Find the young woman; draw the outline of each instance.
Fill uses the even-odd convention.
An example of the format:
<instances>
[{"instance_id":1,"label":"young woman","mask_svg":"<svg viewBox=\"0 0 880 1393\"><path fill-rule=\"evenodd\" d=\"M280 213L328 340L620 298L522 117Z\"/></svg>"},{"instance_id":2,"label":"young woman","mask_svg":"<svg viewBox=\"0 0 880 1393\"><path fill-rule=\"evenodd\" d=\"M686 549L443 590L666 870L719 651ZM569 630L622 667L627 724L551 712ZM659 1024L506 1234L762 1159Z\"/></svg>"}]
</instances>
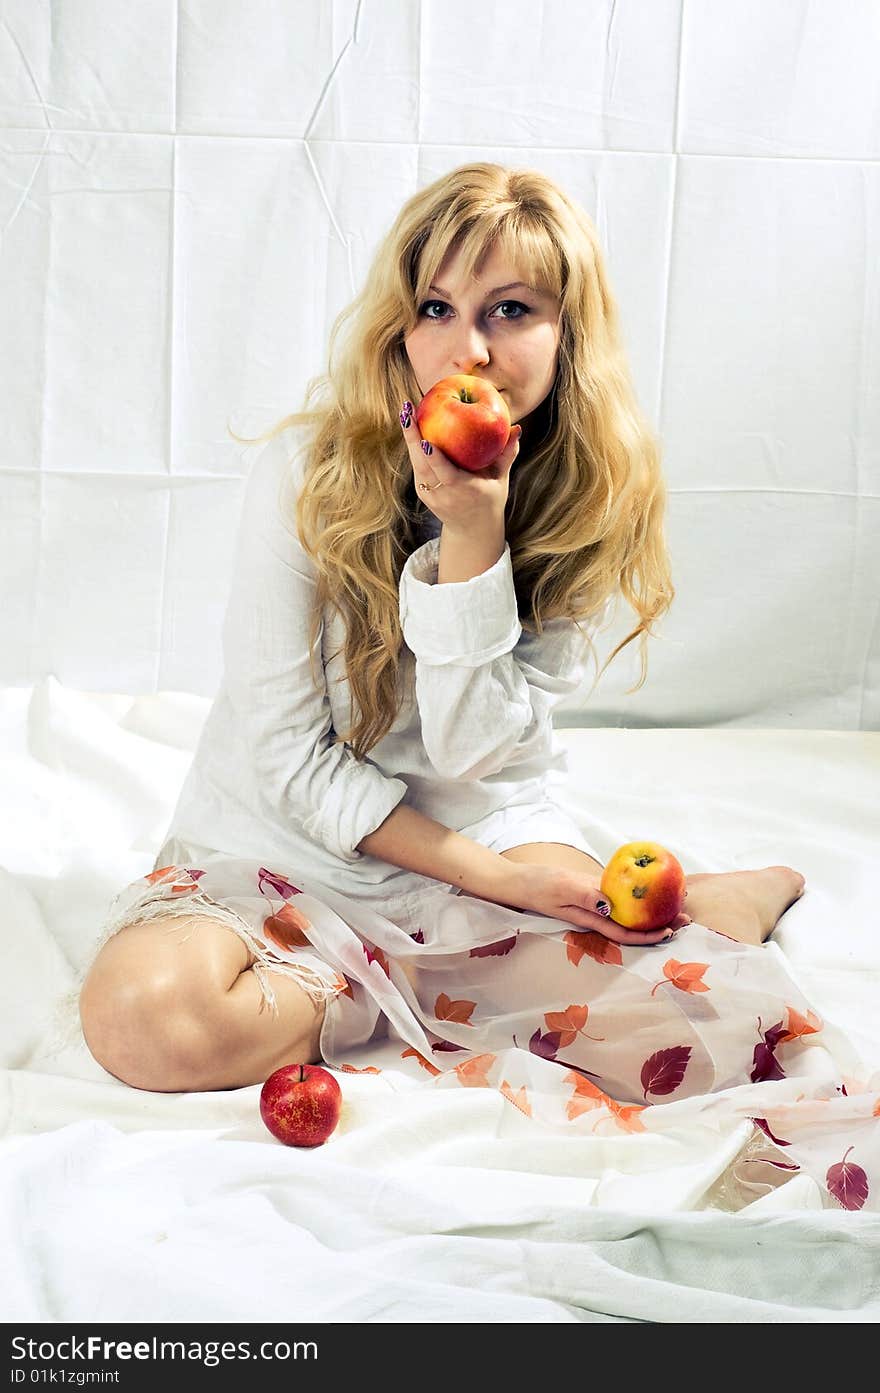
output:
<instances>
[{"instance_id":1,"label":"young woman","mask_svg":"<svg viewBox=\"0 0 880 1393\"><path fill-rule=\"evenodd\" d=\"M584 680L593 635L619 597L632 607L645 680L645 640L673 599L663 528L665 498L657 444L635 400L601 250L586 212L541 173L484 163L462 166L419 192L402 207L357 298L332 329L328 375L309 385L310 408L278 423L249 475L224 633L224 675L154 870L118 896L80 995L81 1023L90 1052L108 1072L137 1088L178 1092L259 1084L282 1063L323 1060L336 1068L394 1067L444 1083L492 1085L550 1125L575 1125L586 1109L634 1130L662 1103L807 1071L800 1062L822 1027L775 955L761 947L805 883L790 867L688 877L687 911L659 932L626 931L610 921L600 891L601 857L552 797L566 766L551 725L553 709ZM420 438L412 406L437 380L460 372L486 379L504 395L514 428L500 457L476 475L462 470ZM839 1077L829 1059L825 1092L839 1096ZM351 330L336 362L332 358L345 321ZM676 958L657 948L677 932ZM758 1044L773 1062L756 1066ZM692 977L675 976L683 957Z\"/></svg>"}]
</instances>

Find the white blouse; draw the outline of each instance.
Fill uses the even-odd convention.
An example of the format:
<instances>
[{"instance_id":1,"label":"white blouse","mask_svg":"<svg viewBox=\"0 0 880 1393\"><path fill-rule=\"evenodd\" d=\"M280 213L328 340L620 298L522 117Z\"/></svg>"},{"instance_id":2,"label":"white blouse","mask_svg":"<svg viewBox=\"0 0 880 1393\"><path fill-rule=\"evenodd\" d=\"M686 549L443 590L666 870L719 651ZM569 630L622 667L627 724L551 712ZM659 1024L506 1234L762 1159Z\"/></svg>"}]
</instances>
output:
<instances>
[{"instance_id":1,"label":"white blouse","mask_svg":"<svg viewBox=\"0 0 880 1393\"><path fill-rule=\"evenodd\" d=\"M297 871L367 903L404 926L416 925L426 888L454 888L355 849L401 801L498 852L527 841L563 841L596 855L568 815L553 802L553 788L567 778L565 758L552 725L552 711L585 677L587 641L570 620L550 620L540 638L524 633L518 619L509 545L491 569L465 582L437 584L440 522L427 510L426 539L409 557L401 574L399 597L405 661L415 664L415 702L406 700L392 728L361 762L346 744L333 744L335 731L349 728L352 701L343 662L344 622L328 603L319 634L323 680L316 688L309 666L309 618L316 585L316 567L297 539L292 509L303 475L305 448L298 428L287 428L259 452L247 481L223 632L224 672L155 866L196 863L214 854L258 859L295 878Z\"/></svg>"}]
</instances>

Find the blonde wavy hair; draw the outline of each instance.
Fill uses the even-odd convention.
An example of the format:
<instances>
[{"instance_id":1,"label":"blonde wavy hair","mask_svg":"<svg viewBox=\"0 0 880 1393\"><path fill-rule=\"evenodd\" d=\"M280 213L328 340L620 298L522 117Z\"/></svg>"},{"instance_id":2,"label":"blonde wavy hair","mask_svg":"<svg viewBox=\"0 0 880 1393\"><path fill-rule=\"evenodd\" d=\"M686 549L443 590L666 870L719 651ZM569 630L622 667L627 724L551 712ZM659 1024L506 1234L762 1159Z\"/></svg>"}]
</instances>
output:
<instances>
[{"instance_id":1,"label":"blonde wavy hair","mask_svg":"<svg viewBox=\"0 0 880 1393\"><path fill-rule=\"evenodd\" d=\"M361 293L337 316L330 333L327 373L308 381L303 411L286 416L262 436L236 439L248 444L270 440L289 426L309 427L303 484L294 511L297 536L317 568L317 590L311 622L312 671L326 601L345 621L344 666L352 697L353 725L335 736L361 759L389 732L406 697L412 698L413 664L399 622L399 575L416 544L424 506L415 491L411 461L397 420L401 401L421 398L404 343L447 253L461 252L464 276L479 275L489 251L500 248L523 279L553 293L561 307L556 383L536 413L533 451L516 462L511 474L505 521L522 630L540 635L551 618L598 622L609 599L621 593L639 622L614 649L593 682L628 643L640 638L640 688L647 676L646 637L674 598L664 533L665 492L658 442L639 410L622 342L619 321L596 231L588 215L541 172L486 163L462 165L418 192L403 206L375 257Z\"/></svg>"}]
</instances>

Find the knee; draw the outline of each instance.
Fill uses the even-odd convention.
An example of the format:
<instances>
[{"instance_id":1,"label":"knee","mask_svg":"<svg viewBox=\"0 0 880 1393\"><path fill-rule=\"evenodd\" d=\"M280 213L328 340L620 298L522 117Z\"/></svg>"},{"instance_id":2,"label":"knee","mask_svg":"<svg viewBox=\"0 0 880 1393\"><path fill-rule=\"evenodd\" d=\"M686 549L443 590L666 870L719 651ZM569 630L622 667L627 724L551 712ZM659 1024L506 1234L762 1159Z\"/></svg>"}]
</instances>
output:
<instances>
[{"instance_id":1,"label":"knee","mask_svg":"<svg viewBox=\"0 0 880 1393\"><path fill-rule=\"evenodd\" d=\"M92 1056L107 1072L132 1087L151 1091L170 1092L197 1091L214 1052L214 1034L209 1013L186 1002L178 982L164 975L144 973L133 980L101 968L100 961L93 966L82 987L79 999L79 1012L85 1042Z\"/></svg>"}]
</instances>

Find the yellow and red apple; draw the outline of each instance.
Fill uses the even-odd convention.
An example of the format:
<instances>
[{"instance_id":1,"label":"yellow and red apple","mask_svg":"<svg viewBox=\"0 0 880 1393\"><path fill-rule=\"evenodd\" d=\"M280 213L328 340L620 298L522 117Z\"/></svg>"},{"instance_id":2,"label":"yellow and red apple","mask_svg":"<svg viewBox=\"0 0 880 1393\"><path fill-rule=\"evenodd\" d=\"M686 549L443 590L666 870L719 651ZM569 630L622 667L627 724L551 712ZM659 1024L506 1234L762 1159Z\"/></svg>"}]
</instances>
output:
<instances>
[{"instance_id":1,"label":"yellow and red apple","mask_svg":"<svg viewBox=\"0 0 880 1393\"><path fill-rule=\"evenodd\" d=\"M635 841L619 847L606 864L600 882L601 890L610 903L610 918L622 927L643 930L654 930L668 926L682 910L686 891L686 877L681 865L674 855L661 845L652 841Z\"/></svg>"},{"instance_id":2,"label":"yellow and red apple","mask_svg":"<svg viewBox=\"0 0 880 1393\"><path fill-rule=\"evenodd\" d=\"M457 466L471 472L480 471L499 457L508 441L511 425L508 407L503 397L491 383L469 374L456 374L440 380L423 396L415 411L415 419L421 436L439 449Z\"/></svg>"}]
</instances>

